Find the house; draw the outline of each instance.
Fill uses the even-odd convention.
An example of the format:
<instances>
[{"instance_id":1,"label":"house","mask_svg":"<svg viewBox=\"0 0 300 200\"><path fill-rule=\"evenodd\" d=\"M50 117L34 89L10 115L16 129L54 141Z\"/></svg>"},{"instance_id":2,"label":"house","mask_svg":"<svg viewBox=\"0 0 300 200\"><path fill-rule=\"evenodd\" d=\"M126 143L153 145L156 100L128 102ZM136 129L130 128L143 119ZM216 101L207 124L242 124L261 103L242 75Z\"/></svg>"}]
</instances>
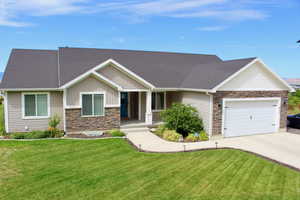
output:
<instances>
[{"instance_id":1,"label":"house","mask_svg":"<svg viewBox=\"0 0 300 200\"><path fill-rule=\"evenodd\" d=\"M5 125L7 132L22 132L47 128L49 117L57 114L62 118L61 128L68 132L72 132L118 128L125 123L142 123L150 125L160 120L160 112L169 107L175 102L189 104L197 108L200 116L203 120L205 129L210 136L221 136L226 137L277 132L286 128L287 105L288 92L293 91L292 87L272 71L259 58L250 58L225 61L214 55L122 50L82 48L60 48L56 50L39 50L13 49L8 62L0 88L5 93Z\"/></svg>"},{"instance_id":2,"label":"house","mask_svg":"<svg viewBox=\"0 0 300 200\"><path fill-rule=\"evenodd\" d=\"M287 83L288 83L293 87L296 89L300 89L300 78L288 78L290 79L285 79Z\"/></svg>"}]
</instances>

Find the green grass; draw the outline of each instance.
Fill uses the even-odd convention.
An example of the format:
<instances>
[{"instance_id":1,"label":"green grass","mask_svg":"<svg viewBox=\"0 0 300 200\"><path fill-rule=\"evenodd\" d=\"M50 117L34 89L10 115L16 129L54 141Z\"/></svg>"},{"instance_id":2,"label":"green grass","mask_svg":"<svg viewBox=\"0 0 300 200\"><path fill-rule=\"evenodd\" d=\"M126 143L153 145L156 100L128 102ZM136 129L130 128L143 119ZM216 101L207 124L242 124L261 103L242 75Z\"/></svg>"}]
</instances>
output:
<instances>
[{"instance_id":1,"label":"green grass","mask_svg":"<svg viewBox=\"0 0 300 200\"><path fill-rule=\"evenodd\" d=\"M218 200L264 199L273 200L285 200L300 199L300 173L250 154L235 150L214 150L184 153L166 154L154 154L137 152L124 139L108 139L104 140L51 140L24 142L20 141L0 141L0 199L11 200L34 200L38 199L45 200L55 200L62 199L66 200L117 199L147 200L158 199L168 200L181 199L190 200L195 199Z\"/></svg>"}]
</instances>

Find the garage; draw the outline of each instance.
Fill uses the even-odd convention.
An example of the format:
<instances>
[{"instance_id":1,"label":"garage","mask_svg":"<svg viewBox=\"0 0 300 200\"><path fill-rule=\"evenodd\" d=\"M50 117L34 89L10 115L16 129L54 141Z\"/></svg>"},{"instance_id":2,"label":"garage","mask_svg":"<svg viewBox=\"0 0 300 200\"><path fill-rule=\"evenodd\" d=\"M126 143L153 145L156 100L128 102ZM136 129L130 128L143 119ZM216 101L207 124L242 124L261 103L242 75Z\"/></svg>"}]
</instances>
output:
<instances>
[{"instance_id":1,"label":"garage","mask_svg":"<svg viewBox=\"0 0 300 200\"><path fill-rule=\"evenodd\" d=\"M280 112L280 98L246 98L242 99L223 99L223 137L235 137L239 136L260 134L271 133L277 132L279 128Z\"/></svg>"}]
</instances>

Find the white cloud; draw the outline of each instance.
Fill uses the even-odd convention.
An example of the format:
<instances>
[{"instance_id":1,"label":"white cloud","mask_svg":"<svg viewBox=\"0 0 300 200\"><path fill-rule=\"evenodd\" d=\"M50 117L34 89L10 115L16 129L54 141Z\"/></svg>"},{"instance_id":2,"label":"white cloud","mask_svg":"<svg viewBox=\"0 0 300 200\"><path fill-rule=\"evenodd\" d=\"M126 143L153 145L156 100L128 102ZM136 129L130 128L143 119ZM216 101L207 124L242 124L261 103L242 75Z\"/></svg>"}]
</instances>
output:
<instances>
[{"instance_id":1,"label":"white cloud","mask_svg":"<svg viewBox=\"0 0 300 200\"><path fill-rule=\"evenodd\" d=\"M221 31L226 29L228 27L226 26L205 26L207 27L202 27L198 28L198 30L203 31Z\"/></svg>"},{"instance_id":2,"label":"white cloud","mask_svg":"<svg viewBox=\"0 0 300 200\"><path fill-rule=\"evenodd\" d=\"M0 0L0 25L5 26L11 26L18 27L32 25L31 23L23 22L19 19L25 16L40 16L55 15L68 14L81 11L88 8L84 6L89 0Z\"/></svg>"},{"instance_id":3,"label":"white cloud","mask_svg":"<svg viewBox=\"0 0 300 200\"><path fill-rule=\"evenodd\" d=\"M272 6L285 5L287 1L295 1L293 0L209 0L109 0L111 1L105 0L0 0L0 26L27 26L31 24L21 20L29 16L37 16L64 15L77 13L84 14L103 13L121 17L124 17L130 21L135 22L143 22L147 19L158 16L162 17L181 18L213 18L230 21L240 20L259 20L268 17L267 9Z\"/></svg>"},{"instance_id":4,"label":"white cloud","mask_svg":"<svg viewBox=\"0 0 300 200\"><path fill-rule=\"evenodd\" d=\"M164 15L164 14L187 10L201 7L211 5L215 5L220 3L224 3L228 0L183 0L185 1L179 0L158 0L156 1L152 1L144 3L134 4L136 5L131 6L130 10L137 13L141 15L151 15L160 14Z\"/></svg>"},{"instance_id":5,"label":"white cloud","mask_svg":"<svg viewBox=\"0 0 300 200\"><path fill-rule=\"evenodd\" d=\"M263 1L255 0L158 0L152 1L148 0L140 1L114 1L109 3L101 3L96 6L100 11L104 11L112 13L114 12L119 14L122 13L125 15L133 17L138 19L142 21L141 18L159 16L177 18L216 18L229 21L258 20L267 18L269 16L266 11L261 9L262 3L265 7L278 5L278 1L282 0L268 0ZM274 2L276 1L276 5Z\"/></svg>"}]
</instances>

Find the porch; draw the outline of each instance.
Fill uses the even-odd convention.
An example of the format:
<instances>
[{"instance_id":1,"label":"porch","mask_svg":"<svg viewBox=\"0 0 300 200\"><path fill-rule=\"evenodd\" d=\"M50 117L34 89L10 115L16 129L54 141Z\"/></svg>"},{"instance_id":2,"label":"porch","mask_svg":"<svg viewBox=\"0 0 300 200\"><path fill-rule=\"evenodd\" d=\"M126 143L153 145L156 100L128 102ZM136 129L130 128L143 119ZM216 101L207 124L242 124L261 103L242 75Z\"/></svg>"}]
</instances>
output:
<instances>
[{"instance_id":1,"label":"porch","mask_svg":"<svg viewBox=\"0 0 300 200\"><path fill-rule=\"evenodd\" d=\"M146 91L122 91L120 95L120 111L121 127L136 126L145 125L149 126L161 122L160 116L160 112L166 108L166 92L153 92L145 90Z\"/></svg>"}]
</instances>

